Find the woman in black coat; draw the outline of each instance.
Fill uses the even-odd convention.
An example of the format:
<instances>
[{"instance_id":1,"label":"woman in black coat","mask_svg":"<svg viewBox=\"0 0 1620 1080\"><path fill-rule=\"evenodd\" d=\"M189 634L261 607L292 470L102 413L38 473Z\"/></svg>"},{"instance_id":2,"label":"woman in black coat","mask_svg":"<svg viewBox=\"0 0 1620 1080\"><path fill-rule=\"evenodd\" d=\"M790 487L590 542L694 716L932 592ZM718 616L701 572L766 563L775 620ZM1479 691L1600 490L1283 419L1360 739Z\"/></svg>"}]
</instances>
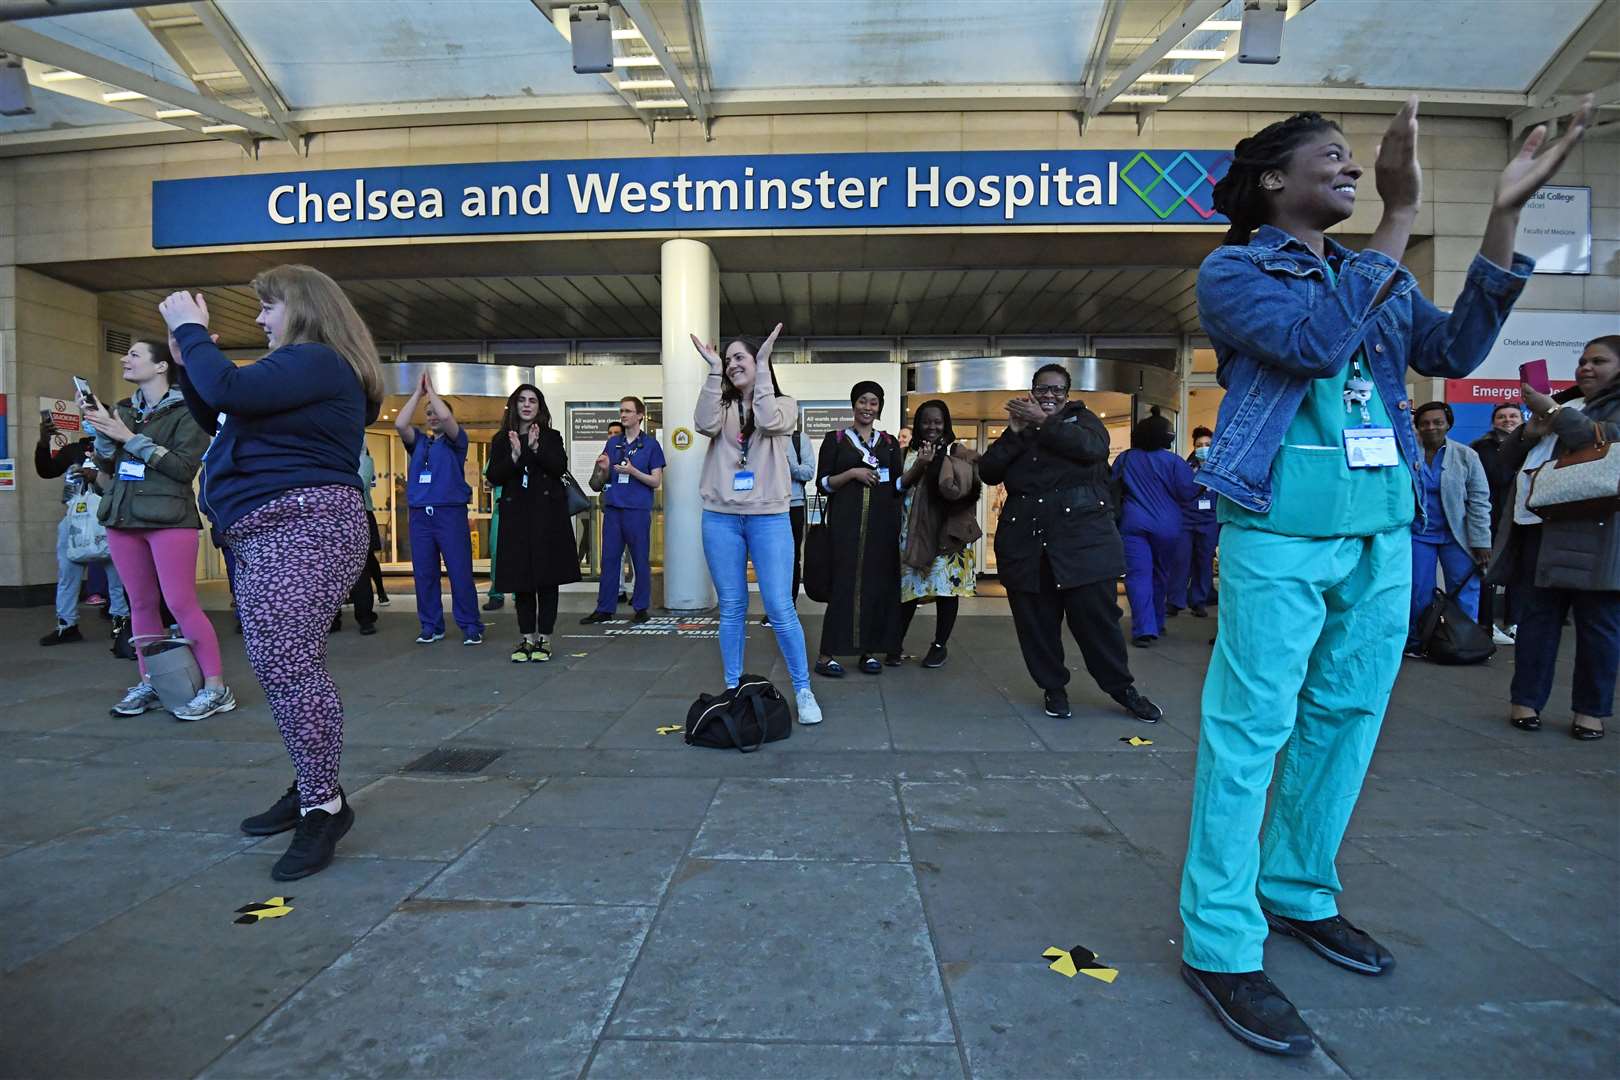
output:
<instances>
[{"instance_id":1,"label":"woman in black coat","mask_svg":"<svg viewBox=\"0 0 1620 1080\"><path fill-rule=\"evenodd\" d=\"M521 638L510 655L513 663L542 662L551 658L548 636L553 632L558 610L559 586L581 580L563 478L568 464L561 434L551 426L551 417L541 390L525 383L509 396L501 428L491 443L486 475L491 485L501 489L494 590L514 595Z\"/></svg>"}]
</instances>

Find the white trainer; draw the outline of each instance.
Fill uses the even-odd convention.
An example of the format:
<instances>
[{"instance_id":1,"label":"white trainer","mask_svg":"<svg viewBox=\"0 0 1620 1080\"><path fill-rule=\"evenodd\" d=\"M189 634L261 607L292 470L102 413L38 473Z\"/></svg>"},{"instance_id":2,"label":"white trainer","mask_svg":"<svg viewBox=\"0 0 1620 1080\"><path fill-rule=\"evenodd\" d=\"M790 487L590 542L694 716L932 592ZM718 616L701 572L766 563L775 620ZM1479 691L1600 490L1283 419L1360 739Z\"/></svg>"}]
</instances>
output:
<instances>
[{"instance_id":1,"label":"white trainer","mask_svg":"<svg viewBox=\"0 0 1620 1080\"><path fill-rule=\"evenodd\" d=\"M1516 643L1515 638L1499 627L1493 627L1493 641L1498 646L1511 646Z\"/></svg>"},{"instance_id":2,"label":"white trainer","mask_svg":"<svg viewBox=\"0 0 1620 1080\"><path fill-rule=\"evenodd\" d=\"M801 725L813 725L821 723L823 719L822 712L811 689L807 687L796 692L796 700L798 708L798 720Z\"/></svg>"}]
</instances>

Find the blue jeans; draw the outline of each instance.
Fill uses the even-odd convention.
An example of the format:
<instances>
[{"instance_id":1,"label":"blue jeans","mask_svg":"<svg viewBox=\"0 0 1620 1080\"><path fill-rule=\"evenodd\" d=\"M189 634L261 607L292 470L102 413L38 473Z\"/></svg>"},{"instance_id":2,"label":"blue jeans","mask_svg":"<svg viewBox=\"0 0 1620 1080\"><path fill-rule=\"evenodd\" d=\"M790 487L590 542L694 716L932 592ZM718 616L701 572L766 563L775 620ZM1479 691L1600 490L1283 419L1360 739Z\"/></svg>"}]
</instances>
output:
<instances>
[{"instance_id":1,"label":"blue jeans","mask_svg":"<svg viewBox=\"0 0 1620 1080\"><path fill-rule=\"evenodd\" d=\"M774 631L795 691L809 688L809 671L803 630L791 598L794 544L789 514L739 515L703 510L702 534L707 566L717 592L720 617L719 639L726 687L736 687L743 673L748 601L747 564L752 557L765 610Z\"/></svg>"},{"instance_id":2,"label":"blue jeans","mask_svg":"<svg viewBox=\"0 0 1620 1080\"><path fill-rule=\"evenodd\" d=\"M650 553L651 509L636 509L607 506L603 512L603 530L601 556L601 572L596 611L611 614L616 610L620 581L620 570L624 551L628 547L634 571L632 608L639 612L649 608L651 588Z\"/></svg>"},{"instance_id":3,"label":"blue jeans","mask_svg":"<svg viewBox=\"0 0 1620 1080\"><path fill-rule=\"evenodd\" d=\"M1511 702L1540 712L1549 701L1565 615L1572 612L1575 631L1575 658L1571 690L1572 711L1603 720L1612 716L1617 673L1620 668L1620 593L1559 589L1525 585L1520 587L1519 627L1514 649L1515 669L1511 687Z\"/></svg>"},{"instance_id":4,"label":"blue jeans","mask_svg":"<svg viewBox=\"0 0 1620 1080\"><path fill-rule=\"evenodd\" d=\"M1477 566L1470 554L1454 540L1448 539L1438 542L1420 538L1414 534L1412 541L1412 592L1408 640L1415 640L1418 620L1424 610L1433 601L1437 583L1436 570L1437 564L1443 572L1445 587L1449 590ZM1458 601L1470 618L1477 621L1479 608L1480 574L1476 572L1459 594Z\"/></svg>"},{"instance_id":5,"label":"blue jeans","mask_svg":"<svg viewBox=\"0 0 1620 1080\"><path fill-rule=\"evenodd\" d=\"M56 613L59 624L66 626L76 625L78 621L78 607L81 588L87 569L86 565L69 560L66 556L67 520L65 516L59 524L56 550L58 562L58 577L56 591ZM105 563L108 585L109 614L118 618L128 617L130 611L126 595L120 576L109 558Z\"/></svg>"}]
</instances>

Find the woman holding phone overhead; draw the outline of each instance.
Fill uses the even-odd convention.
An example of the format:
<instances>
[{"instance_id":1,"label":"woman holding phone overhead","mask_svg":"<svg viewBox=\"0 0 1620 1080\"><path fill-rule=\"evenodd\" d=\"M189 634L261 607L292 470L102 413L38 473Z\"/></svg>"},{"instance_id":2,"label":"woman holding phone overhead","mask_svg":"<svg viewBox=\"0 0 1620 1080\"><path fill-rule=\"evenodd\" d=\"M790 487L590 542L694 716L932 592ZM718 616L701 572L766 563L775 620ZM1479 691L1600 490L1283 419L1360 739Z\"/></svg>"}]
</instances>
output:
<instances>
[{"instance_id":1,"label":"woman holding phone overhead","mask_svg":"<svg viewBox=\"0 0 1620 1080\"><path fill-rule=\"evenodd\" d=\"M297 880L325 869L356 818L339 783L344 707L326 664L328 629L364 568L369 536L358 470L365 427L377 417L383 395L381 369L370 333L336 282L308 266L284 265L261 272L251 284L262 306L255 322L266 332L271 352L255 362L238 368L210 340L206 303L186 292L173 293L158 308L171 333L171 350L184 366L183 393L194 418L215 436L204 458L203 506L235 559L234 592L246 649L295 768L295 783L268 810L241 821L243 832L259 837L294 830L292 843L270 871L274 880Z\"/></svg>"},{"instance_id":2,"label":"woman holding phone overhead","mask_svg":"<svg viewBox=\"0 0 1620 1080\"><path fill-rule=\"evenodd\" d=\"M1448 315L1423 296L1402 261L1421 203L1416 97L1400 110L1381 139L1374 168L1383 213L1366 249L1353 252L1324 234L1352 216L1363 171L1338 125L1314 112L1295 115L1242 140L1212 198L1231 224L1225 243L1203 261L1196 284L1200 318L1217 351L1219 380L1225 389L1213 443L1196 480L1218 495L1223 583L1219 632L1205 682L1189 841L1182 882L1183 978L1238 1040L1273 1054L1309 1054L1315 1041L1303 1019L1261 969L1268 930L1299 939L1329 962L1364 975L1383 975L1396 963L1388 949L1338 914L1336 854L1358 796L1401 661L1412 580L1411 534L1421 453L1409 414L1405 372L1460 379L1483 362L1534 265L1512 250L1520 211L1580 140L1591 111L1589 96L1561 138L1542 149L1547 128L1536 128L1497 179L1484 237ZM1283 761L1267 811L1274 760Z\"/></svg>"}]
</instances>

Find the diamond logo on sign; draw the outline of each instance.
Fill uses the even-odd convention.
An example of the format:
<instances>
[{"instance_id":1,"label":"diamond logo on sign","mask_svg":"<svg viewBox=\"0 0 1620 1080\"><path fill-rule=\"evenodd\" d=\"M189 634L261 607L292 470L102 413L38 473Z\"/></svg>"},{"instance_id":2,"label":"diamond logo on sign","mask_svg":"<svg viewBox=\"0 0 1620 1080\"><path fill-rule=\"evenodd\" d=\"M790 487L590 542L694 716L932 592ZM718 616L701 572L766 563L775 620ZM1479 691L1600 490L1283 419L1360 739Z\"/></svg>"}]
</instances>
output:
<instances>
[{"instance_id":1,"label":"diamond logo on sign","mask_svg":"<svg viewBox=\"0 0 1620 1080\"><path fill-rule=\"evenodd\" d=\"M1120 179L1162 220L1168 218L1184 203L1206 221L1216 215L1212 203L1207 209L1194 196L1202 196L1202 186L1207 183L1212 190L1217 178L1215 172L1231 161L1231 154L1222 154L1215 162L1213 168L1207 168L1189 152L1183 151L1164 168L1147 151L1141 151L1120 171Z\"/></svg>"}]
</instances>

